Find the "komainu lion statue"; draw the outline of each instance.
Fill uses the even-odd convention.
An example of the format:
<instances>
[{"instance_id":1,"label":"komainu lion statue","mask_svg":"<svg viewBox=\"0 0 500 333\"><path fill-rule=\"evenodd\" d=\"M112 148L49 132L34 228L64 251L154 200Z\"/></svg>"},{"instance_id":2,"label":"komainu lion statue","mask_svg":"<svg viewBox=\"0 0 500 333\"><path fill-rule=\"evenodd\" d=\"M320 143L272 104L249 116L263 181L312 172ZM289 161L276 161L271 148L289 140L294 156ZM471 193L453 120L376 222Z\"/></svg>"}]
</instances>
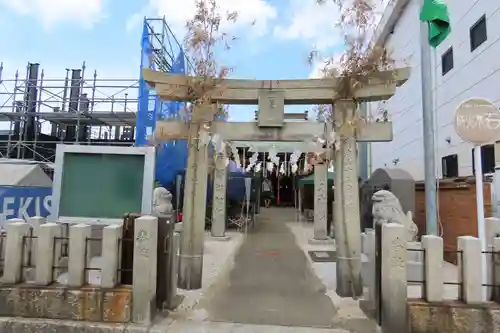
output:
<instances>
[{"instance_id":1,"label":"komainu lion statue","mask_svg":"<svg viewBox=\"0 0 500 333\"><path fill-rule=\"evenodd\" d=\"M418 226L413 222L411 210L405 215L398 199L392 192L385 190L380 190L373 194L372 198L373 204L372 213L374 221L374 224L395 223L403 225L406 229L408 242L416 241L418 233Z\"/></svg>"},{"instance_id":2,"label":"komainu lion statue","mask_svg":"<svg viewBox=\"0 0 500 333\"><path fill-rule=\"evenodd\" d=\"M161 186L157 186L153 192L153 212L157 215L161 215L168 214L172 213L173 208L172 203L172 194L168 190Z\"/></svg>"}]
</instances>

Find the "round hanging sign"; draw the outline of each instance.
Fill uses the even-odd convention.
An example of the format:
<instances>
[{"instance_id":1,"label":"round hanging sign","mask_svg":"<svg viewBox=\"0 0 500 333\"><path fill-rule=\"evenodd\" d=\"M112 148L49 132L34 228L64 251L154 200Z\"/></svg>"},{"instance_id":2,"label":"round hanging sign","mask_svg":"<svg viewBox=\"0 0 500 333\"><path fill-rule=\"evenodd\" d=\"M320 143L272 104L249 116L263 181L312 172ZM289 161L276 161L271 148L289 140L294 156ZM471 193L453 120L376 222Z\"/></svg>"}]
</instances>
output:
<instances>
[{"instance_id":1,"label":"round hanging sign","mask_svg":"<svg viewBox=\"0 0 500 333\"><path fill-rule=\"evenodd\" d=\"M455 112L455 118L454 123L457 134L465 141L477 145L486 144L500 140L500 110L491 102L485 99L479 98L472 98L460 103Z\"/></svg>"}]
</instances>

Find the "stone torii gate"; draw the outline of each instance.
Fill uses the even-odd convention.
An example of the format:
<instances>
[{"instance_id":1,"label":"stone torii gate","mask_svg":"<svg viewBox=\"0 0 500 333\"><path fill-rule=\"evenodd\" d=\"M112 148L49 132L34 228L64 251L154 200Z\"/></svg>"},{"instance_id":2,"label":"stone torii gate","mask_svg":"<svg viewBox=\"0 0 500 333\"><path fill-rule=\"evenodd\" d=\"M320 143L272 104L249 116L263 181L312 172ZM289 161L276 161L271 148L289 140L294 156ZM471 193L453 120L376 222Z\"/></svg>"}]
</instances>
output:
<instances>
[{"instance_id":1,"label":"stone torii gate","mask_svg":"<svg viewBox=\"0 0 500 333\"><path fill-rule=\"evenodd\" d=\"M199 141L199 130L218 134L223 141L280 141L301 142L310 140L325 132L325 124L309 122L285 122L284 104L333 104L339 114L336 125L350 120L356 111L358 102L386 100L394 94L397 88L409 78L409 67L372 74L365 85L357 90L354 97L356 102L342 100L335 89L339 86L340 78L307 79L303 80L251 80L225 79L208 92L211 103L226 104L257 104L259 108L257 122L230 122L213 120L214 111L197 113L210 116L200 119L192 119L188 122L176 121L157 121L154 139L161 140L185 139L189 141L184 197L179 279L180 287L186 289L201 289L208 164L207 144ZM335 186L336 208L335 229L343 227L342 219L350 227L344 233L336 231L338 243L349 242L348 253L337 252L340 258L346 258L352 278L347 277L348 290L352 291L352 284L361 286L359 193L356 142L389 142L393 137L391 122L361 123L352 134L341 140L341 148L335 155L340 164L335 166L342 178L334 181L344 186ZM190 95L191 79L199 82L200 78L175 75L143 69L143 78L151 87L155 88L158 96L163 100L190 102L194 97ZM225 237L226 182L227 174L224 154L218 154L215 164L212 235L218 237ZM315 200L314 239L327 240L327 164L315 165ZM197 108L213 108L213 105L202 105ZM195 109L193 116L198 116Z\"/></svg>"}]
</instances>

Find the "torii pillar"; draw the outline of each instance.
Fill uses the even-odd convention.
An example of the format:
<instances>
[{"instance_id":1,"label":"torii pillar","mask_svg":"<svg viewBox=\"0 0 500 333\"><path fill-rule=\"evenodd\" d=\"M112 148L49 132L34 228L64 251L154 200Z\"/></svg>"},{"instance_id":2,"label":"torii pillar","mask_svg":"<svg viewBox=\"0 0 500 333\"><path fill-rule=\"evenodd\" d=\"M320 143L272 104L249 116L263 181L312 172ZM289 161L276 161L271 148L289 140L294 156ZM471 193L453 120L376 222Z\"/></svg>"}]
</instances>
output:
<instances>
[{"instance_id":1,"label":"torii pillar","mask_svg":"<svg viewBox=\"0 0 500 333\"><path fill-rule=\"evenodd\" d=\"M203 135L209 133L203 133L204 121L201 119L194 119L189 123L188 148L188 154L185 185L184 190L183 219L188 223L183 223L183 227L180 248L179 279L179 287L186 290L200 289L202 280L204 242L206 206L208 178L208 142L204 142ZM200 108L205 107L212 108L212 106L195 106ZM194 116L197 111L192 112Z\"/></svg>"},{"instance_id":2,"label":"torii pillar","mask_svg":"<svg viewBox=\"0 0 500 333\"><path fill-rule=\"evenodd\" d=\"M361 278L362 263L361 258L361 236L359 200L359 193L356 128L347 131L348 134L340 133L340 128L355 116L357 109L357 103L351 100L341 100L334 103L335 132L340 134L340 142L339 149L335 151L335 175L334 194L335 198L334 207L334 219L337 259L336 269L337 281L337 294L342 297L354 297L363 295L363 286Z\"/></svg>"}]
</instances>

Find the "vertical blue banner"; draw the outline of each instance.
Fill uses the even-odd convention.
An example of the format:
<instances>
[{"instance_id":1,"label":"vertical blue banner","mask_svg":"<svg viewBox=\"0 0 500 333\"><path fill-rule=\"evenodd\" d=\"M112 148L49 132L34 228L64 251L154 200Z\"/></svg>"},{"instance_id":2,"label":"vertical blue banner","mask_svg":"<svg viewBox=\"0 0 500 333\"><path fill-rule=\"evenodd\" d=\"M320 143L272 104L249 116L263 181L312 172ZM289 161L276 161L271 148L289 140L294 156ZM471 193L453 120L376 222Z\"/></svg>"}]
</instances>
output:
<instances>
[{"instance_id":1,"label":"vertical blue banner","mask_svg":"<svg viewBox=\"0 0 500 333\"><path fill-rule=\"evenodd\" d=\"M153 58L153 47L151 42L147 20L145 18L144 22L141 43L141 61L139 87L138 110L136 124L136 146L143 146L148 145L148 138L153 135L156 125L156 120L176 120L181 118L181 110L185 107L185 103L172 101L161 101L157 95L155 89L150 89L148 85L144 80L142 74L142 68L149 68L155 70ZM187 162L187 140L175 140L162 143L158 148L156 159L156 180L166 187L171 188L175 180L176 174L185 170ZM186 74L186 60L184 52L181 49L171 68L170 73L175 74Z\"/></svg>"},{"instance_id":2,"label":"vertical blue banner","mask_svg":"<svg viewBox=\"0 0 500 333\"><path fill-rule=\"evenodd\" d=\"M187 140L173 140L162 144L157 154L156 171L156 180L158 181L164 186L173 190L174 183L176 174L183 171L186 167L187 163ZM159 109L158 120L181 120L181 112L185 106L185 103L172 101L163 101ZM181 50L176 59L172 65L170 73L175 74L186 74L185 53Z\"/></svg>"},{"instance_id":3,"label":"vertical blue banner","mask_svg":"<svg viewBox=\"0 0 500 333\"><path fill-rule=\"evenodd\" d=\"M142 68L150 68L154 70L153 53L153 48L149 36L147 22L144 20L141 44L141 56L140 73L139 86L138 107L136 123L136 146L144 146L148 144L148 136L152 135L154 131L156 119L156 112L158 105L158 99L155 90L150 88L143 78L142 73Z\"/></svg>"}]
</instances>

